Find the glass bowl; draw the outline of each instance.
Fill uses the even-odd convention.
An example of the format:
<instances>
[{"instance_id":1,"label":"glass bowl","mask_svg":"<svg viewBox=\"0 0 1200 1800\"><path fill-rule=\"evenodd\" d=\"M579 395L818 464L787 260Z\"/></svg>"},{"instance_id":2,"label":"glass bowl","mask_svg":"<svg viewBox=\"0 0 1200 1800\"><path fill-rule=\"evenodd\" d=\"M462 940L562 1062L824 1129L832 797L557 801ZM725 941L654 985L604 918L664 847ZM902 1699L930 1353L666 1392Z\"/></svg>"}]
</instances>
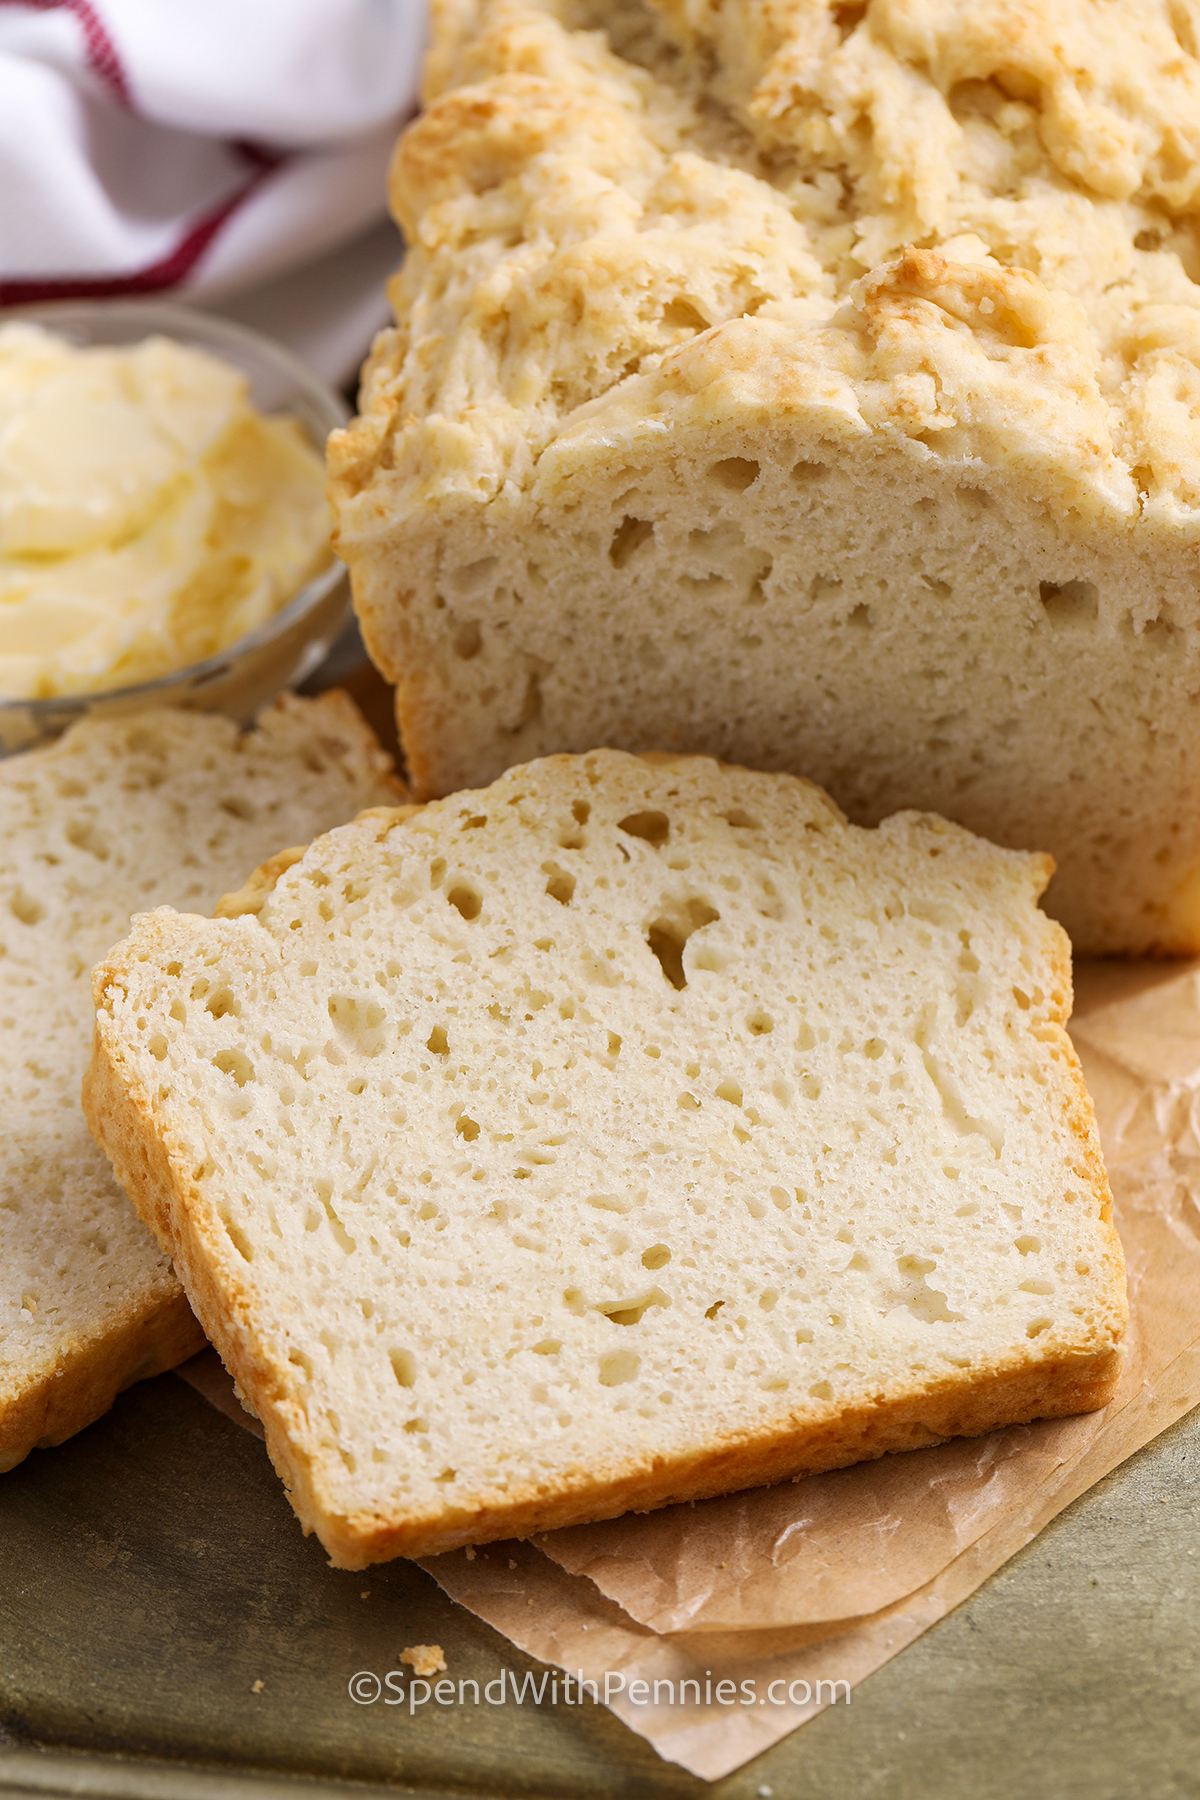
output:
<instances>
[{"instance_id":1,"label":"glass bowl","mask_svg":"<svg viewBox=\"0 0 1200 1800\"><path fill-rule=\"evenodd\" d=\"M309 677L325 658L347 623L350 607L349 587L344 566L332 558L276 615L228 648L179 670L133 686L39 699L0 699L0 756L52 739L81 716L122 714L165 705L221 712L247 724L268 700ZM243 326L178 305L156 302L69 301L5 310L0 320L34 322L78 345L129 345L156 333L219 356L247 375L251 400L261 412L289 414L299 420L319 452L330 430L346 423L349 411L339 396L281 346Z\"/></svg>"}]
</instances>

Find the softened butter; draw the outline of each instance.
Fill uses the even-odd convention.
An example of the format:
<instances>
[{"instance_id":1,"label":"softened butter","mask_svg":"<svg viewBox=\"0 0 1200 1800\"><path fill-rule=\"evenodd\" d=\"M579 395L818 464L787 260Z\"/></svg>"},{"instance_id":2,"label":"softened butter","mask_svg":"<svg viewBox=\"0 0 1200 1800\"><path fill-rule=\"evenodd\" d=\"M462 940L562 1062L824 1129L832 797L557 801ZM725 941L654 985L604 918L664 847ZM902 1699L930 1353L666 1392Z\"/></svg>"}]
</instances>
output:
<instances>
[{"instance_id":1,"label":"softened butter","mask_svg":"<svg viewBox=\"0 0 1200 1800\"><path fill-rule=\"evenodd\" d=\"M164 675L228 647L275 614L329 558L323 462L296 420L257 413L241 372L207 353L158 336L128 348L76 347L34 325L15 321L0 328L0 697L35 698L121 687Z\"/></svg>"}]
</instances>

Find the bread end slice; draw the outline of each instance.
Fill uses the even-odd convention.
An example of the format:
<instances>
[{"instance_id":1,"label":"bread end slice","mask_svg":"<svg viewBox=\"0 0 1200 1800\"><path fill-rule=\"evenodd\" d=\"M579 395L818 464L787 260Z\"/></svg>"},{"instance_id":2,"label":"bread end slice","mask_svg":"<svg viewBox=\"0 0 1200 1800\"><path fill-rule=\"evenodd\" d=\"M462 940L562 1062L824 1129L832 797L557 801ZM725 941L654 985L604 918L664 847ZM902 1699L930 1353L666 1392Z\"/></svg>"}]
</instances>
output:
<instances>
[{"instance_id":1,"label":"bread end slice","mask_svg":"<svg viewBox=\"0 0 1200 1800\"><path fill-rule=\"evenodd\" d=\"M227 887L281 843L340 822L368 803L406 797L384 752L350 700L336 690L313 700L283 695L248 732L220 715L174 711L82 720L54 744L0 762L0 1012L7 1020L0 1055L0 1471L14 1467L32 1450L60 1443L101 1416L125 1386L174 1366L203 1347L203 1335L172 1270L133 1213L86 1128L77 1100L94 1022L89 968L124 930L133 911L164 901L207 912Z\"/></svg>"},{"instance_id":2,"label":"bread end slice","mask_svg":"<svg viewBox=\"0 0 1200 1800\"><path fill-rule=\"evenodd\" d=\"M145 1294L102 1334L90 1335L78 1354L63 1353L56 1368L40 1370L33 1380L9 1381L6 1392L0 1392L0 1473L17 1466L32 1449L57 1446L108 1412L118 1395L136 1382L168 1371L205 1348L205 1335L172 1273L166 1271L161 1284L163 1291Z\"/></svg>"}]
</instances>

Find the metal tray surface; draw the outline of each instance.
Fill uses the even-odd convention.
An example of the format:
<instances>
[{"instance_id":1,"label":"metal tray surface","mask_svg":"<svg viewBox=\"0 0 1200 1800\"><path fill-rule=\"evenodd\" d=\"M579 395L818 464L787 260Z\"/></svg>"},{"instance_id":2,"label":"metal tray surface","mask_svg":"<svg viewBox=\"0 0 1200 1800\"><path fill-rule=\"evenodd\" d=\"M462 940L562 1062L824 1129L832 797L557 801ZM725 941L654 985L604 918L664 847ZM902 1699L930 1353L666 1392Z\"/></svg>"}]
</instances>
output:
<instances>
[{"instance_id":1,"label":"metal tray surface","mask_svg":"<svg viewBox=\"0 0 1200 1800\"><path fill-rule=\"evenodd\" d=\"M489 1681L505 1666L521 1674L535 1665L405 1561L354 1574L330 1569L316 1540L304 1540L259 1441L223 1417L174 1375L131 1388L108 1416L61 1448L35 1453L0 1481L0 1789L16 1794L102 1796L115 1800L285 1800L386 1790L422 1797L513 1796L607 1800L712 1794L715 1800L845 1800L851 1796L944 1800L1059 1800L1171 1800L1200 1794L1200 1413L1191 1414L1072 1506L957 1611L835 1707L743 1769L711 1787L664 1761L601 1706L425 1706L419 1711L353 1703L347 1682L359 1670L393 1670L405 1645L440 1643L453 1676Z\"/></svg>"}]
</instances>

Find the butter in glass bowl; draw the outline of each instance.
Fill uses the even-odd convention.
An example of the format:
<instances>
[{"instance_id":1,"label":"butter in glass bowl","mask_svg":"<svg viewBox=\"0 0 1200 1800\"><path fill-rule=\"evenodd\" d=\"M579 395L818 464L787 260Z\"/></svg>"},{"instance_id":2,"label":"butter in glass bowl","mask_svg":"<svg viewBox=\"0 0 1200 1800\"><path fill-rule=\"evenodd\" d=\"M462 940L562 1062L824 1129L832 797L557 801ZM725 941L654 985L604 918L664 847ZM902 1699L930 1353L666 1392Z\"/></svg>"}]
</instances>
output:
<instances>
[{"instance_id":1,"label":"butter in glass bowl","mask_svg":"<svg viewBox=\"0 0 1200 1800\"><path fill-rule=\"evenodd\" d=\"M224 650L272 617L329 558L323 461L295 418L264 416L252 405L243 371L201 349L157 335L130 346L76 345L38 325L20 320L0 325L0 696L34 699L124 686L153 679Z\"/></svg>"},{"instance_id":2,"label":"butter in glass bowl","mask_svg":"<svg viewBox=\"0 0 1200 1800\"><path fill-rule=\"evenodd\" d=\"M166 704L220 710L245 722L277 693L304 680L324 658L350 616L346 574L330 551L322 450L326 434L347 417L343 402L283 348L237 324L172 304L118 301L57 303L0 317L0 755L52 737L84 712L122 712Z\"/></svg>"}]
</instances>

